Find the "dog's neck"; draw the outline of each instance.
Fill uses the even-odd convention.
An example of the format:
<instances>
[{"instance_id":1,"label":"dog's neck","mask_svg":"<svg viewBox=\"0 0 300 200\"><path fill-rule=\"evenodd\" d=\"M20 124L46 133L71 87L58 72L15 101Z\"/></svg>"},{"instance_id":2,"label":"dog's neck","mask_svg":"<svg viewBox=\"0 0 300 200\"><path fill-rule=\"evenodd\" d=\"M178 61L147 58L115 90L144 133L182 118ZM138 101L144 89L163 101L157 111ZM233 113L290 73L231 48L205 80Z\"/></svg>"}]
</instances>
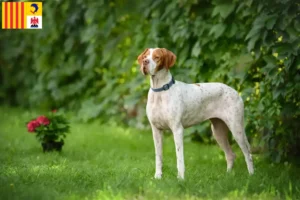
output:
<instances>
[{"instance_id":1,"label":"dog's neck","mask_svg":"<svg viewBox=\"0 0 300 200\"><path fill-rule=\"evenodd\" d=\"M151 88L160 88L164 85L169 83L171 81L172 77L172 76L169 70L165 68L164 68L160 70L154 75L151 75L150 82Z\"/></svg>"}]
</instances>

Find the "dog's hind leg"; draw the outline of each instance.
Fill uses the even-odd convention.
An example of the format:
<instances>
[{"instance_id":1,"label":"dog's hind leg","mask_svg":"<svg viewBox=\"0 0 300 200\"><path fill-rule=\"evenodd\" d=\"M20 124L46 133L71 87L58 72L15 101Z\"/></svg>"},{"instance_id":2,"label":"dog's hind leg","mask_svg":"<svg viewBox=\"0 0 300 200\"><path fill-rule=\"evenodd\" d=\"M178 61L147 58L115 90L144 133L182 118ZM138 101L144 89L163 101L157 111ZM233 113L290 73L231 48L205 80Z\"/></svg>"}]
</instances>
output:
<instances>
[{"instance_id":1,"label":"dog's hind leg","mask_svg":"<svg viewBox=\"0 0 300 200\"><path fill-rule=\"evenodd\" d=\"M247 138L245 134L244 123L244 112L243 108L240 109L235 111L231 117L227 124L234 138L238 144L242 151L244 155L248 170L249 174L253 174L254 173L254 169L253 164L252 157L250 153L250 146Z\"/></svg>"},{"instance_id":2,"label":"dog's hind leg","mask_svg":"<svg viewBox=\"0 0 300 200\"><path fill-rule=\"evenodd\" d=\"M228 132L229 130L226 124L220 119L216 118L212 118L211 121L212 122L211 127L214 137L221 148L224 151L227 163L227 171L229 172L232 168L234 163L235 157L235 155L231 148L231 147L228 140Z\"/></svg>"}]
</instances>

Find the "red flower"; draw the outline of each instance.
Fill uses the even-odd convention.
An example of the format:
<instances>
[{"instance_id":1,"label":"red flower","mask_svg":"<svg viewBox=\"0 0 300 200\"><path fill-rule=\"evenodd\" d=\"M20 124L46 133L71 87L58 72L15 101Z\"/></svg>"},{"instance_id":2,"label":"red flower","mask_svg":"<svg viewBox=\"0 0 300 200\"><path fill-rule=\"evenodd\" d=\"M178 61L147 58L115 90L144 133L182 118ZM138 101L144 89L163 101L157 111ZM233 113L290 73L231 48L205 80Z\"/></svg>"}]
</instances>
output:
<instances>
[{"instance_id":1,"label":"red flower","mask_svg":"<svg viewBox=\"0 0 300 200\"><path fill-rule=\"evenodd\" d=\"M35 120L41 125L46 125L50 124L50 120L46 117L44 116L40 116Z\"/></svg>"},{"instance_id":2,"label":"red flower","mask_svg":"<svg viewBox=\"0 0 300 200\"><path fill-rule=\"evenodd\" d=\"M40 126L39 122L35 120L31 120L33 121L30 121L27 125L28 132L34 132L36 127Z\"/></svg>"},{"instance_id":3,"label":"red flower","mask_svg":"<svg viewBox=\"0 0 300 200\"><path fill-rule=\"evenodd\" d=\"M58 111L55 109L51 111L54 113L56 113Z\"/></svg>"}]
</instances>

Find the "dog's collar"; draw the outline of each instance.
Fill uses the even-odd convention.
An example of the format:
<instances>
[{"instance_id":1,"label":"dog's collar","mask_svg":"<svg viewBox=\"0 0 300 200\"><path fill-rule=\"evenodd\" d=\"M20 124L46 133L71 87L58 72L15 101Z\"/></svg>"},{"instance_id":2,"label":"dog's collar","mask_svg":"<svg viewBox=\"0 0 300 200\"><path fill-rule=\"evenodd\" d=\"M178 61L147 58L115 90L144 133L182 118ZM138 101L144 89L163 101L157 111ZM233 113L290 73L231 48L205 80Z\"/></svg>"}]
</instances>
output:
<instances>
[{"instance_id":1,"label":"dog's collar","mask_svg":"<svg viewBox=\"0 0 300 200\"><path fill-rule=\"evenodd\" d=\"M160 88L152 88L151 87L152 91L157 92L165 91L169 89L174 83L175 85L175 81L172 75L171 81L167 84L164 85Z\"/></svg>"}]
</instances>

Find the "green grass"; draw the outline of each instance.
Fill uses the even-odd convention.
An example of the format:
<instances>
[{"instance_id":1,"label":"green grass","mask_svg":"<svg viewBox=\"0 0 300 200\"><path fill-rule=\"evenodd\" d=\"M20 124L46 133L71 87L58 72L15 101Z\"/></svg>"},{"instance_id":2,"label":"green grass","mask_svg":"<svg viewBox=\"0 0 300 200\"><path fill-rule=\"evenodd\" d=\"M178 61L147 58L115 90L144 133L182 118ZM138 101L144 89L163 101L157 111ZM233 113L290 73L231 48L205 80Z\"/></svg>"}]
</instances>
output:
<instances>
[{"instance_id":1,"label":"green grass","mask_svg":"<svg viewBox=\"0 0 300 200\"><path fill-rule=\"evenodd\" d=\"M257 156L253 156L256 169L254 176L249 177L244 160L239 149L234 146L237 157L233 173L226 173L226 164L223 154L217 145L208 146L199 143L185 142L186 180L178 181L176 177L177 173L174 143L171 136L165 136L164 147L164 155L163 180L153 180L154 170L154 150L151 131L141 131L130 128L122 128L115 125L101 125L97 123L88 124L75 122L71 123L72 133L67 137L62 153L43 153L40 145L33 135L26 131L25 122L40 113L24 111L17 109L0 108L0 199L28 199L32 200L61 199L202 199L300 199L300 169L290 163L280 164L271 164Z\"/></svg>"}]
</instances>

